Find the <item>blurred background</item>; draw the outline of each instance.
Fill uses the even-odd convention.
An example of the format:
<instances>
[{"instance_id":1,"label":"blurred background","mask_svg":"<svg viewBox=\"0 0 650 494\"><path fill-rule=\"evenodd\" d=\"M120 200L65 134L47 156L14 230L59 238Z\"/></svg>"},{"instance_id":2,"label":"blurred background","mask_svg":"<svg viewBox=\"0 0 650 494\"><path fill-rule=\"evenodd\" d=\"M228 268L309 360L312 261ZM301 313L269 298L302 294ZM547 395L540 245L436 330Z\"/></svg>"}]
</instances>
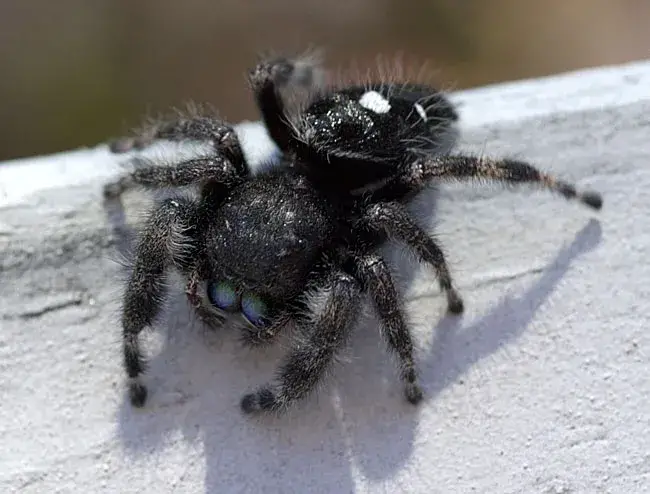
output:
<instances>
[{"instance_id":1,"label":"blurred background","mask_svg":"<svg viewBox=\"0 0 650 494\"><path fill-rule=\"evenodd\" d=\"M244 79L246 71L263 51L300 53L311 46L325 49L327 66L374 66L379 53L391 57L403 52L405 61L415 65L427 63L435 78L431 81L447 89L459 89L508 80L541 76L579 68L646 58L650 52L650 0L635 0L217 0L0 0L0 161L95 144L120 135L140 123L144 114L153 115L191 100L212 103L228 121L258 118Z\"/></svg>"}]
</instances>

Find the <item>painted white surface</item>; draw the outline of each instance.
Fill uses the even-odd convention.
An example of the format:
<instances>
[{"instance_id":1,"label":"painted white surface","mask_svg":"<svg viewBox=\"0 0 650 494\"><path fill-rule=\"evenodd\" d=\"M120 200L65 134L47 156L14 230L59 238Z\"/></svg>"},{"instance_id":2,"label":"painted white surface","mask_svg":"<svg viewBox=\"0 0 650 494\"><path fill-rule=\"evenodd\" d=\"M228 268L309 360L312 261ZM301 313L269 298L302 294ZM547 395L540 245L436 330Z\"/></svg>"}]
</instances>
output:
<instances>
[{"instance_id":1,"label":"painted white surface","mask_svg":"<svg viewBox=\"0 0 650 494\"><path fill-rule=\"evenodd\" d=\"M249 420L238 412L240 395L269 378L283 349L260 353L241 350L230 335L206 336L189 320L180 295L174 298L177 307L152 337L149 408L134 412L124 398L118 319L120 272L100 197L101 184L120 167L101 147L0 165L0 492L41 493L115 492L124 493L348 493L650 493L649 321L650 273L649 263L650 155L648 116L650 112L650 63L645 62L461 92L453 96L461 104L463 151L525 157L576 182L603 192L605 203L600 215L544 193L518 193L470 185L445 187L435 205L437 232L447 251L468 311L461 320L444 316L444 303L431 273L396 255L417 337L426 403L416 410L402 401L400 386L370 317L359 327L347 357L320 394L283 419ZM414 209L430 214L434 198L426 197ZM136 198L127 207L143 206Z\"/></svg>"}]
</instances>

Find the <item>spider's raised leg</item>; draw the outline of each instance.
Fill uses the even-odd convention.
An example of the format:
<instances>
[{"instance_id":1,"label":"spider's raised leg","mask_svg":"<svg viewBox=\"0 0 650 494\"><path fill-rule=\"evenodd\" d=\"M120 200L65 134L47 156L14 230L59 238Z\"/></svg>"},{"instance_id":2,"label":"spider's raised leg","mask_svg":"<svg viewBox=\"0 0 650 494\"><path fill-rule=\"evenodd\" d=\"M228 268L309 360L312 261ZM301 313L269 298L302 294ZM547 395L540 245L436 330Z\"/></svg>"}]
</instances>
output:
<instances>
[{"instance_id":1,"label":"spider's raised leg","mask_svg":"<svg viewBox=\"0 0 650 494\"><path fill-rule=\"evenodd\" d=\"M382 334L386 341L390 350L396 352L400 366L400 376L403 382L405 397L410 403L415 404L419 403L424 395L417 381L417 371L414 358L414 347L412 337L403 314L402 304L393 282L388 266L379 256L369 256L356 261L356 268L373 300L382 325Z\"/></svg>"},{"instance_id":2,"label":"spider's raised leg","mask_svg":"<svg viewBox=\"0 0 650 494\"><path fill-rule=\"evenodd\" d=\"M245 395L241 402L241 408L246 413L280 411L308 395L316 386L325 373L331 361L346 342L357 315L361 291L361 286L352 276L338 271L327 286L328 292L328 299L318 313L314 315L312 322L306 329L305 339L291 349L280 369L276 382L267 384L253 393Z\"/></svg>"},{"instance_id":3,"label":"spider's raised leg","mask_svg":"<svg viewBox=\"0 0 650 494\"><path fill-rule=\"evenodd\" d=\"M199 215L197 204L187 199L178 198L164 200L149 218L136 248L133 268L124 295L122 314L124 366L129 380L129 394L131 403L139 408L144 405L148 392L140 380L140 375L144 372L145 362L140 348L139 335L144 328L151 326L160 311L164 296L167 271L173 267L185 272L190 269L189 263L196 256L197 244L197 227Z\"/></svg>"},{"instance_id":4,"label":"spider's raised leg","mask_svg":"<svg viewBox=\"0 0 650 494\"><path fill-rule=\"evenodd\" d=\"M289 87L296 93L302 90L308 93L315 91L324 84L324 76L317 57L307 55L293 60L282 57L264 60L251 70L249 74L249 82L253 91L264 122L269 134L281 151L286 152L293 137L292 129L288 120L287 109L281 93L281 89Z\"/></svg>"},{"instance_id":5,"label":"spider's raised leg","mask_svg":"<svg viewBox=\"0 0 650 494\"><path fill-rule=\"evenodd\" d=\"M213 180L227 184L246 174L244 161L239 162L238 167L222 156L215 156L208 158L198 158L171 165L163 165L147 164L143 166L136 165L135 170L112 182L106 184L104 188L104 195L107 199L119 197L127 191L137 187L150 188L180 187L207 182ZM143 160L135 159L136 163Z\"/></svg>"},{"instance_id":6,"label":"spider's raised leg","mask_svg":"<svg viewBox=\"0 0 650 494\"><path fill-rule=\"evenodd\" d=\"M541 171L527 162L510 159L495 159L470 156L431 156L416 159L403 175L399 177L374 194L373 200L391 200L396 199L411 191L424 189L430 182L473 179L481 181L491 181L514 185L528 184L558 193L570 200L577 200L594 209L599 210L602 206L602 198L600 194L594 191L579 191L575 185L562 180L552 175Z\"/></svg>"},{"instance_id":7,"label":"spider's raised leg","mask_svg":"<svg viewBox=\"0 0 650 494\"><path fill-rule=\"evenodd\" d=\"M390 237L403 242L416 251L421 260L431 265L435 270L440 286L447 298L448 310L456 315L464 310L462 299L453 285L452 278L443 252L434 239L429 235L416 223L403 206L397 203L378 203L368 209L362 221L370 228L384 233Z\"/></svg>"}]
</instances>

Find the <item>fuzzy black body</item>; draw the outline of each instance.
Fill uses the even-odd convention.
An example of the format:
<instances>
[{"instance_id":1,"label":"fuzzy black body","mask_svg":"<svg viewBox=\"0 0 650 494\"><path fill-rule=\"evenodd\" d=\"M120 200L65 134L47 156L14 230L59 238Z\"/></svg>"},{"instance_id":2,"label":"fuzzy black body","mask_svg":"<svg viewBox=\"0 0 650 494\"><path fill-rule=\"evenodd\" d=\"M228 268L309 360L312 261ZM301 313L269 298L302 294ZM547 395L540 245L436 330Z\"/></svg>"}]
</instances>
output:
<instances>
[{"instance_id":1,"label":"fuzzy black body","mask_svg":"<svg viewBox=\"0 0 650 494\"><path fill-rule=\"evenodd\" d=\"M306 178L300 174L273 169L267 173L255 177L229 192L209 224L205 243L212 279L226 279L249 290L256 292L275 304L291 299L304 291L308 278L323 256L341 241L345 234L345 226L339 222L336 207L314 188Z\"/></svg>"},{"instance_id":2,"label":"fuzzy black body","mask_svg":"<svg viewBox=\"0 0 650 494\"><path fill-rule=\"evenodd\" d=\"M280 411L311 393L346 342L355 323L363 295L368 295L379 317L381 336L397 361L406 399L414 405L422 400L411 335L390 270L377 251L389 238L402 243L435 272L451 313L463 312L463 302L456 289L439 243L416 223L403 205L415 194L442 181L475 179L510 184L535 185L600 210L602 199L596 192L579 192L574 185L560 180L523 161L451 155L457 114L450 102L435 88L411 83L337 87L322 86L315 76L319 68L308 63L280 58L259 63L248 77L269 135L284 156L276 167L254 174L232 127L213 117L200 116L163 122L138 137L118 140L112 147L115 153L143 147L157 139L208 141L214 146L210 155L169 166L152 163L106 186L106 200L116 200L122 192L137 185L152 188L197 185L199 197L164 200L149 216L136 247L132 271L125 290L122 314L124 362L132 405L143 406L148 392L141 379L145 363L138 338L142 330L153 324L163 304L166 274L174 268L187 278L187 296L194 310L209 327L219 328L226 318L237 318L244 343L251 345L271 344L290 321L298 326L301 337L293 344L272 381L243 397L240 404L245 413ZM297 113L288 111L282 93L293 88L306 89L309 95Z\"/></svg>"}]
</instances>

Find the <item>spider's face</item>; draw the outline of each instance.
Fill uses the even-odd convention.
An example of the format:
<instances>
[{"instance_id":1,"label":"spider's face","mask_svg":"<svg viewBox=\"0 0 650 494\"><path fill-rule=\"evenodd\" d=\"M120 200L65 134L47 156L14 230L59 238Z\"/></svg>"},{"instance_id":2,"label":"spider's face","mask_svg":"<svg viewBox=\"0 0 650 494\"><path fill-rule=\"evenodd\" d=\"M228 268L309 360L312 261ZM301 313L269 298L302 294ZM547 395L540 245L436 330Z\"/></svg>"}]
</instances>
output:
<instances>
[{"instance_id":1,"label":"spider's face","mask_svg":"<svg viewBox=\"0 0 650 494\"><path fill-rule=\"evenodd\" d=\"M222 313L239 314L244 317L247 322L253 326L260 327L268 325L275 315L275 309L263 294L259 294L252 290L242 286L238 286L235 280L222 279L224 280L212 280L207 283L207 295L210 302L218 311Z\"/></svg>"},{"instance_id":2,"label":"spider's face","mask_svg":"<svg viewBox=\"0 0 650 494\"><path fill-rule=\"evenodd\" d=\"M335 235L335 223L323 202L302 177L272 171L258 176L236 188L229 194L211 222L210 231L206 239L206 251L211 272L208 281L208 294L214 306L222 310L242 312L248 320L254 323L303 291L308 279L323 251Z\"/></svg>"}]
</instances>

